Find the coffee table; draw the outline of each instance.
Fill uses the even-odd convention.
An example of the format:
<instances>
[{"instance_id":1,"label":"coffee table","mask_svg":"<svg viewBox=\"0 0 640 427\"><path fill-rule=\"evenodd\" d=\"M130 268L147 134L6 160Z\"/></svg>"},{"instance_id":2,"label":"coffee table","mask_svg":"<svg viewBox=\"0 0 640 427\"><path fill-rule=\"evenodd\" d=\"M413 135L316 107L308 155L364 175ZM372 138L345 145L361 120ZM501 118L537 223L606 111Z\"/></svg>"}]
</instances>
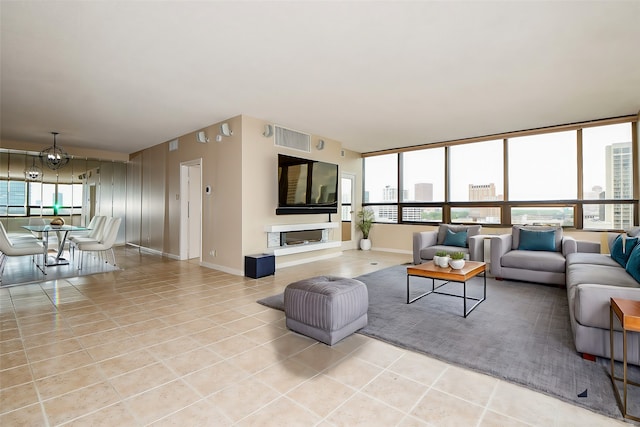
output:
<instances>
[{"instance_id":1,"label":"coffee table","mask_svg":"<svg viewBox=\"0 0 640 427\"><path fill-rule=\"evenodd\" d=\"M453 269L450 267L440 267L435 265L432 260L422 264L407 267L407 304L410 304L432 293L457 297L463 299L463 314L465 318L483 301L486 299L486 263L474 261L466 261L463 269ZM410 280L411 276L427 278L432 279L432 289L416 297L411 298L410 293ZM467 295L467 281L481 273L484 273L483 297L479 298L473 297ZM440 292L437 290L452 282L463 283L463 295ZM435 286L435 279L446 281L442 285ZM467 300L476 301L467 311Z\"/></svg>"}]
</instances>

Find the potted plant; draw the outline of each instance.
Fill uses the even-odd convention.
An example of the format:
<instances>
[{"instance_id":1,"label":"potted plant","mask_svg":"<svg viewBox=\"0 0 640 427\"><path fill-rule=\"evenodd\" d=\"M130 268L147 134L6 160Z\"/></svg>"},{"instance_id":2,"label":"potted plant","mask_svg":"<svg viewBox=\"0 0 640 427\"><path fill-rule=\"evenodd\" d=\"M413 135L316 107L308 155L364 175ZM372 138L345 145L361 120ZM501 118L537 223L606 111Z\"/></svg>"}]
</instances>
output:
<instances>
[{"instance_id":1,"label":"potted plant","mask_svg":"<svg viewBox=\"0 0 640 427\"><path fill-rule=\"evenodd\" d=\"M456 269L460 269L464 267L465 263L465 255L467 255L463 252L455 252L451 254L451 259L449 262L451 268Z\"/></svg>"},{"instance_id":2,"label":"potted plant","mask_svg":"<svg viewBox=\"0 0 640 427\"><path fill-rule=\"evenodd\" d=\"M371 242L369 238L369 234L375 218L374 210L370 208L365 208L357 212L358 220L356 224L357 229L362 232L363 236L360 242L360 246L361 250L371 250Z\"/></svg>"},{"instance_id":3,"label":"potted plant","mask_svg":"<svg viewBox=\"0 0 640 427\"><path fill-rule=\"evenodd\" d=\"M436 252L433 258L433 261L436 266L440 266L440 259L442 258L446 258L442 261L445 263L445 266L448 265L448 254L445 250L441 250Z\"/></svg>"}]
</instances>

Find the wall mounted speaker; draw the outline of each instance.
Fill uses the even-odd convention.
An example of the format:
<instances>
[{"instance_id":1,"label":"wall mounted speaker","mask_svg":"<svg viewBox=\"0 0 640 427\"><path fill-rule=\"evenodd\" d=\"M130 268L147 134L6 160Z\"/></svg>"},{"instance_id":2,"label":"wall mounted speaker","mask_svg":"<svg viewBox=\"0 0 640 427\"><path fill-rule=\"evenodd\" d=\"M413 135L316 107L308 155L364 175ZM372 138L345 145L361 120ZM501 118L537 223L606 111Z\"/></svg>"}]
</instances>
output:
<instances>
[{"instance_id":1,"label":"wall mounted speaker","mask_svg":"<svg viewBox=\"0 0 640 427\"><path fill-rule=\"evenodd\" d=\"M264 127L263 137L269 137L273 136L273 126L269 124L266 124Z\"/></svg>"},{"instance_id":2,"label":"wall mounted speaker","mask_svg":"<svg viewBox=\"0 0 640 427\"><path fill-rule=\"evenodd\" d=\"M224 136L228 137L232 135L233 133L233 132L229 127L228 123L224 123L220 125L220 133Z\"/></svg>"},{"instance_id":3,"label":"wall mounted speaker","mask_svg":"<svg viewBox=\"0 0 640 427\"><path fill-rule=\"evenodd\" d=\"M208 143L209 141L209 139L206 134L205 131L198 131L196 134L196 138L197 142L202 143Z\"/></svg>"}]
</instances>

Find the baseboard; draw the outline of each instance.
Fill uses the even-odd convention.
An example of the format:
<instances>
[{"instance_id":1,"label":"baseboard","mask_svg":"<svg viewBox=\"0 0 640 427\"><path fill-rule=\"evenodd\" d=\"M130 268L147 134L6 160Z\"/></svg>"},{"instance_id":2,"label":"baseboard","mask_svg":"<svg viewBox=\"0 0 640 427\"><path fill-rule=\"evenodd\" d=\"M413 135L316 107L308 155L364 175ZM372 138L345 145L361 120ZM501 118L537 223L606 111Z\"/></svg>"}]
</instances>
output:
<instances>
[{"instance_id":1,"label":"baseboard","mask_svg":"<svg viewBox=\"0 0 640 427\"><path fill-rule=\"evenodd\" d=\"M311 262L333 258L340 256L344 253L342 252L336 252L323 255L310 258L306 258L298 260L286 262L278 262L276 257L276 269L288 267L298 265L305 264Z\"/></svg>"},{"instance_id":2,"label":"baseboard","mask_svg":"<svg viewBox=\"0 0 640 427\"><path fill-rule=\"evenodd\" d=\"M233 269L225 266L213 264L205 262L200 262L199 264L200 266L220 271L230 274L240 276L244 276L244 271L236 269Z\"/></svg>"}]
</instances>

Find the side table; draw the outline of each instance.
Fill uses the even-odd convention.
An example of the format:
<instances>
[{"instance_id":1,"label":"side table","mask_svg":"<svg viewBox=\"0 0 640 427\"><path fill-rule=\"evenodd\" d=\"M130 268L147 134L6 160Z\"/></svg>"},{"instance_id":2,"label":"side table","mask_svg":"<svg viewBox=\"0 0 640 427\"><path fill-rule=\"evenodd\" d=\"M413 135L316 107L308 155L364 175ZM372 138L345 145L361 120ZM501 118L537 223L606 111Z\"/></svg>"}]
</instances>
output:
<instances>
[{"instance_id":1,"label":"side table","mask_svg":"<svg viewBox=\"0 0 640 427\"><path fill-rule=\"evenodd\" d=\"M640 301L636 301L617 298L610 298L610 345L611 367L611 378L616 398L622 409L622 417L637 421L640 421L640 417L635 416L627 413L627 385L640 386L640 383L634 382L627 379L627 331L640 332ZM623 378L615 376L614 366L615 362L614 355L614 341L613 336L614 332L613 327L614 313L621 325L623 337ZM622 401L615 380L623 382L623 398Z\"/></svg>"}]
</instances>

